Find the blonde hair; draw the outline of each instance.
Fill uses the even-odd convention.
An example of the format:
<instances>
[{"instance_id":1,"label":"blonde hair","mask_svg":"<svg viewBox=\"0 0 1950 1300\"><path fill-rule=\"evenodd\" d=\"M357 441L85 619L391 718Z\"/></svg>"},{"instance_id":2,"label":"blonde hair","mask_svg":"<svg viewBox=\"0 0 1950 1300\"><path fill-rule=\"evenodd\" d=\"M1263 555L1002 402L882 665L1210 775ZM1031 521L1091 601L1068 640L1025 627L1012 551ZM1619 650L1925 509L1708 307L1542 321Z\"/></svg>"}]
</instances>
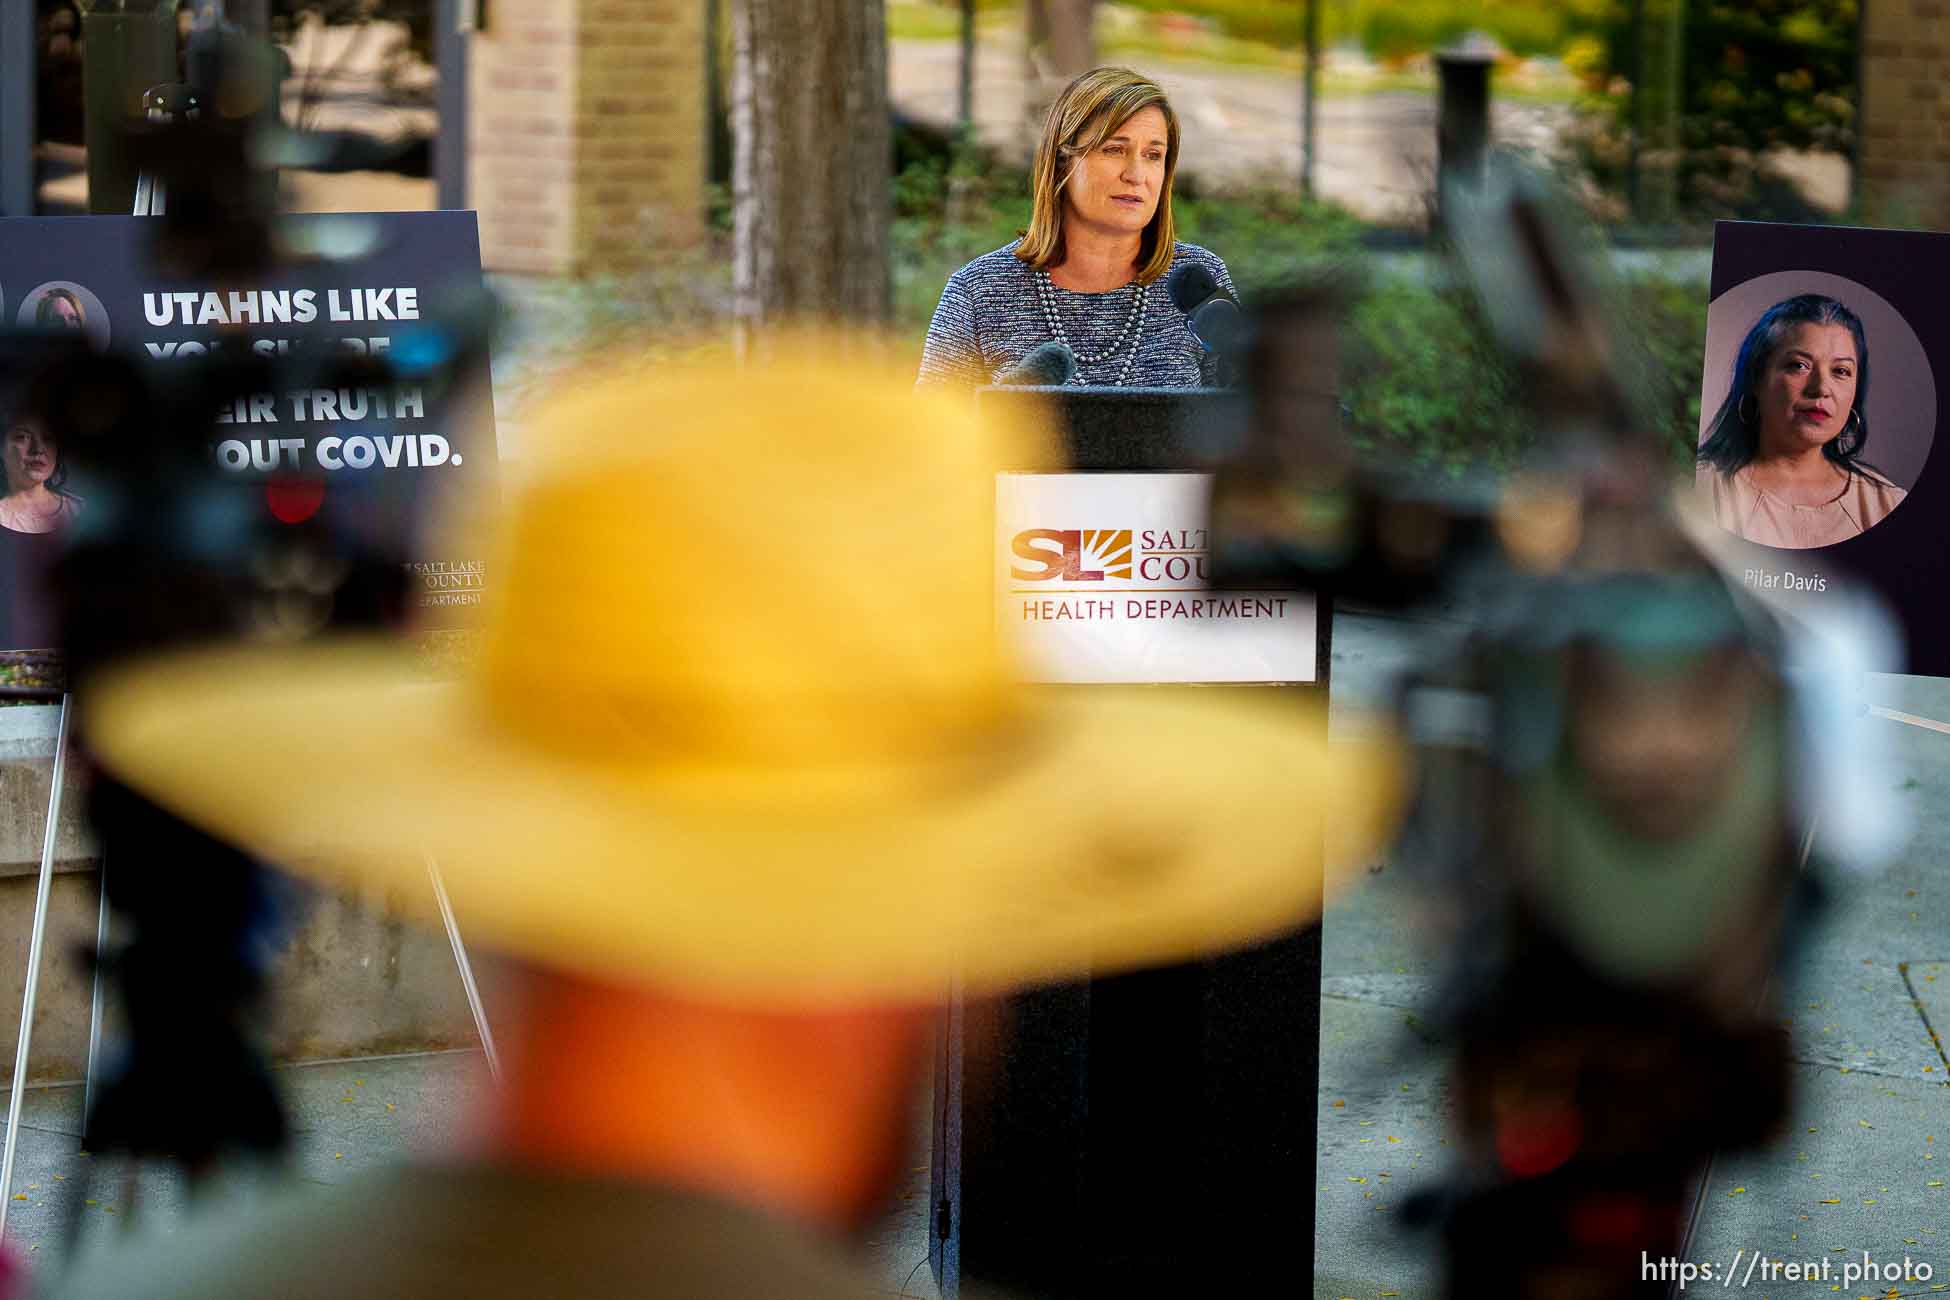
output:
<instances>
[{"instance_id":1,"label":"blonde hair","mask_svg":"<svg viewBox=\"0 0 1950 1300\"><path fill-rule=\"evenodd\" d=\"M1143 233L1138 260L1138 283L1150 284L1168 271L1174 254L1176 232L1172 206L1172 189L1180 144L1179 122L1161 86L1130 69L1104 67L1082 74L1070 84L1050 107L1034 158L1031 177L1033 204L1031 221L1015 251L1015 256L1036 270L1060 263L1065 257L1062 190L1083 159L1123 127L1136 114L1148 108L1160 109L1168 126L1165 175L1156 212Z\"/></svg>"}]
</instances>

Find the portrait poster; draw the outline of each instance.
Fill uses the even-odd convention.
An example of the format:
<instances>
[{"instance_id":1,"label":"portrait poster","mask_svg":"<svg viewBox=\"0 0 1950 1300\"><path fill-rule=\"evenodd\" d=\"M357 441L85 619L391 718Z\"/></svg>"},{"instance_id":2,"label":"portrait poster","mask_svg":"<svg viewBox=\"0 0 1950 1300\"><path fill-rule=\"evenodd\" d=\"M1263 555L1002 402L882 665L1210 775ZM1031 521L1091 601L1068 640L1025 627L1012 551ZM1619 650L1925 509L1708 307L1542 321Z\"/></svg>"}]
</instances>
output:
<instances>
[{"instance_id":1,"label":"portrait poster","mask_svg":"<svg viewBox=\"0 0 1950 1300\"><path fill-rule=\"evenodd\" d=\"M244 282L194 283L159 269L151 253L155 217L0 218L0 325L22 342L63 339L127 359L160 389L170 387L171 367L197 366L214 352L239 351L282 364L278 391L241 393L212 414L207 450L212 477L284 524L300 524L316 517L343 533L398 539L411 615L420 626L434 628L471 623L490 577L470 539L434 538L424 524L434 502L453 494L484 495L492 490L498 453L488 383L460 384L443 364L459 337L449 305L479 309L483 288L476 217L471 211L293 216L282 227L294 247L340 247L340 255L297 259ZM68 481L57 440L37 429L26 395L33 385L16 373L0 390L0 649L51 649L54 593L43 588L62 532L90 509L84 485ZM306 373L299 360L324 348L390 361L390 381L354 388L287 387L283 377Z\"/></svg>"},{"instance_id":2,"label":"portrait poster","mask_svg":"<svg viewBox=\"0 0 1950 1300\"><path fill-rule=\"evenodd\" d=\"M1726 560L1746 587L1791 609L1839 597L1878 596L1900 625L1910 674L1950 677L1950 610L1941 596L1950 577L1950 467L1935 452L1945 360L1950 360L1950 315L1941 306L1950 283L1950 236L1920 232L1722 221L1715 233L1694 500L1727 544Z\"/></svg>"}]
</instances>

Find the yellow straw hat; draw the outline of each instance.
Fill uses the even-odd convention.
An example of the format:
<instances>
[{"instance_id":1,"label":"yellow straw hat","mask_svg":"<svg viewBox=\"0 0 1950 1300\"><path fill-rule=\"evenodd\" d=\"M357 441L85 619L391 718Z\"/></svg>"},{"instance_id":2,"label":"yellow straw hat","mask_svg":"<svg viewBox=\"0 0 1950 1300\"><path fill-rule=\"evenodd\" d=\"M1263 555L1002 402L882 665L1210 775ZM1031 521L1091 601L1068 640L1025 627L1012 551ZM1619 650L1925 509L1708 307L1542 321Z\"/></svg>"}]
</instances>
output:
<instances>
[{"instance_id":1,"label":"yellow straw hat","mask_svg":"<svg viewBox=\"0 0 1950 1300\"><path fill-rule=\"evenodd\" d=\"M1382 745L1326 752L1323 721L1283 693L1019 686L994 626L994 474L1048 462L1037 440L949 398L914 395L909 381L810 363L805 348L758 370L715 365L582 373L527 437L524 472L497 514L480 657L464 682L426 685L397 641L209 651L148 661L83 684L80 696L91 747L120 777L181 815L282 865L341 883L376 883L431 912L424 861L439 862L466 937L548 964L728 998L777 1002L936 998L952 976L975 992L1189 957L1274 935L1319 911L1324 820L1356 854L1379 841L1398 800L1394 752Z\"/></svg>"}]
</instances>

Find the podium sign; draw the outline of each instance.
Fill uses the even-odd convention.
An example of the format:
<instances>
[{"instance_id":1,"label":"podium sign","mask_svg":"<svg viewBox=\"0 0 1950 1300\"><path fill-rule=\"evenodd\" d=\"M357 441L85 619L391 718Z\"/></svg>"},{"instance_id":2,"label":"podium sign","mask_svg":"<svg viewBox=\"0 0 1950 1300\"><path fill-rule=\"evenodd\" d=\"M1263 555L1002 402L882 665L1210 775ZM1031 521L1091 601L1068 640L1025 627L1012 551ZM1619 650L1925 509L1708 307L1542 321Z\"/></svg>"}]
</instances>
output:
<instances>
[{"instance_id":1,"label":"podium sign","mask_svg":"<svg viewBox=\"0 0 1950 1300\"><path fill-rule=\"evenodd\" d=\"M1216 592L1205 587L1208 558L1207 508L1212 476L1204 473L1011 474L997 477L997 625L1016 642L1033 680L1052 683L1303 683L1318 680L1317 608L1311 594L1287 590Z\"/></svg>"}]
</instances>

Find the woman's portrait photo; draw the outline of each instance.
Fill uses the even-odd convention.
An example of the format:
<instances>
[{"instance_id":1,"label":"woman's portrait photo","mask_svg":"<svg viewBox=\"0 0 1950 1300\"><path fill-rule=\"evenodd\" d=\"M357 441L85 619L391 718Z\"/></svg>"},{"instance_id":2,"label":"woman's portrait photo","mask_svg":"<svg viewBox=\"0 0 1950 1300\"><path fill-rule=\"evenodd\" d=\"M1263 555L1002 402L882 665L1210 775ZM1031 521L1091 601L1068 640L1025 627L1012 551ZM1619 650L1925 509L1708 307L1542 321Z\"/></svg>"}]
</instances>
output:
<instances>
[{"instance_id":1,"label":"woman's portrait photo","mask_svg":"<svg viewBox=\"0 0 1950 1300\"><path fill-rule=\"evenodd\" d=\"M47 291L42 297L36 312L36 324L42 328L81 331L85 329L86 313L80 299L73 291L63 288L56 288Z\"/></svg>"},{"instance_id":2,"label":"woman's portrait photo","mask_svg":"<svg viewBox=\"0 0 1950 1300\"><path fill-rule=\"evenodd\" d=\"M1800 272L1757 277L1716 300L1709 326L1706 420L1697 457L1697 488L1718 525L1750 542L1786 550L1832 546L1868 532L1902 505L1928 453L1935 417L1934 384L1919 341L1882 298L1839 277ZM1733 327L1740 327L1737 348L1728 349ZM1777 296L1787 286L1803 290Z\"/></svg>"},{"instance_id":3,"label":"woman's portrait photo","mask_svg":"<svg viewBox=\"0 0 1950 1300\"><path fill-rule=\"evenodd\" d=\"M0 442L0 466L4 471L5 494L0 496L0 526L15 533L43 534L56 532L74 519L82 501L65 489L67 474L57 443L37 416L23 412L5 421L4 442Z\"/></svg>"},{"instance_id":4,"label":"woman's portrait photo","mask_svg":"<svg viewBox=\"0 0 1950 1300\"><path fill-rule=\"evenodd\" d=\"M1066 382L1081 386L1196 387L1214 382L1217 363L1188 328L1188 315L1173 304L1166 282L1173 270L1195 263L1227 294L1234 290L1225 263L1211 251L1177 240L1171 197L1180 151L1180 122L1162 86L1133 70L1107 67L1084 73L1059 94L1045 120L1031 166L1030 223L1018 240L969 262L949 278L927 333L917 384L976 387L993 383L1038 348L1057 343L1074 355L1076 365Z\"/></svg>"},{"instance_id":5,"label":"woman's portrait photo","mask_svg":"<svg viewBox=\"0 0 1950 1300\"><path fill-rule=\"evenodd\" d=\"M53 281L38 286L24 297L15 322L18 326L42 332L72 332L84 334L96 349L106 349L110 338L110 325L105 307L94 293L75 282Z\"/></svg>"}]
</instances>

